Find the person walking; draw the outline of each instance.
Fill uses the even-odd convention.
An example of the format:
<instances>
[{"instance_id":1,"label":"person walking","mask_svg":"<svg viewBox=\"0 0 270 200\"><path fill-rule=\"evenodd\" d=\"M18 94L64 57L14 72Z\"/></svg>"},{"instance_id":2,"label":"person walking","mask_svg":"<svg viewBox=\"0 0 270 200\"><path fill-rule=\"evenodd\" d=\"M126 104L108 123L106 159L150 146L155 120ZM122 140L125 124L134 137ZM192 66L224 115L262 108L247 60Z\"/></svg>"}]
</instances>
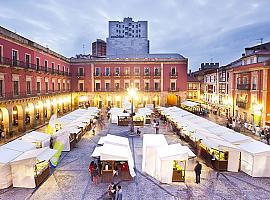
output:
<instances>
[{"instance_id":1,"label":"person walking","mask_svg":"<svg viewBox=\"0 0 270 200\"><path fill-rule=\"evenodd\" d=\"M196 183L199 184L200 182L200 178L202 167L202 166L199 162L198 160L197 163L194 169L196 177Z\"/></svg>"},{"instance_id":2,"label":"person walking","mask_svg":"<svg viewBox=\"0 0 270 200\"><path fill-rule=\"evenodd\" d=\"M117 189L115 197L115 200L122 200L123 196L122 198L122 189L120 185L119 186L118 184Z\"/></svg>"},{"instance_id":3,"label":"person walking","mask_svg":"<svg viewBox=\"0 0 270 200\"><path fill-rule=\"evenodd\" d=\"M215 163L216 157L215 159L215 154L216 153L212 152L211 157L211 164L213 169L215 169Z\"/></svg>"},{"instance_id":4,"label":"person walking","mask_svg":"<svg viewBox=\"0 0 270 200\"><path fill-rule=\"evenodd\" d=\"M89 166L89 173L91 177L91 181L93 181L93 175L94 165L94 161L91 161L90 165Z\"/></svg>"},{"instance_id":5,"label":"person walking","mask_svg":"<svg viewBox=\"0 0 270 200\"><path fill-rule=\"evenodd\" d=\"M93 178L93 184L96 185L98 184L98 169L96 163L94 163L93 172L92 174Z\"/></svg>"}]
</instances>

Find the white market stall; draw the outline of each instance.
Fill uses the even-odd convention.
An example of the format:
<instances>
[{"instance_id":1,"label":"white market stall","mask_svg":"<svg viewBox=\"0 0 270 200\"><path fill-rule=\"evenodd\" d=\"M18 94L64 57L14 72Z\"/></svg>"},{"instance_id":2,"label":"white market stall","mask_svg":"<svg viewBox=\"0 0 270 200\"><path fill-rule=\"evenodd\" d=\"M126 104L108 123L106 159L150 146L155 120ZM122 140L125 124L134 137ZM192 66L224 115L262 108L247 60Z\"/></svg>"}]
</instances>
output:
<instances>
[{"instance_id":1,"label":"white market stall","mask_svg":"<svg viewBox=\"0 0 270 200\"><path fill-rule=\"evenodd\" d=\"M143 148L142 167L142 171L154 177L155 177L156 169L156 160L158 155L157 154L157 149L168 145L164 135L148 134L144 134L143 137Z\"/></svg>"},{"instance_id":2,"label":"white market stall","mask_svg":"<svg viewBox=\"0 0 270 200\"><path fill-rule=\"evenodd\" d=\"M155 178L159 180L160 182L169 184L173 182L180 182L185 181L185 171L188 159L191 157L195 157L195 155L189 148L178 143L179 144L173 144L165 146L163 146L157 150L158 156L157 155L156 166L156 174Z\"/></svg>"},{"instance_id":3,"label":"white market stall","mask_svg":"<svg viewBox=\"0 0 270 200\"><path fill-rule=\"evenodd\" d=\"M35 131L31 131L33 132L28 133L21 137L22 140L25 141L33 143L37 146L35 147L38 148L49 147L50 145L50 140L51 136L48 134L40 132Z\"/></svg>"},{"instance_id":4,"label":"white market stall","mask_svg":"<svg viewBox=\"0 0 270 200\"><path fill-rule=\"evenodd\" d=\"M31 150L36 149L36 145L30 142L25 141L17 139L15 140L10 142L2 146L1 148L9 149L17 151L24 152Z\"/></svg>"},{"instance_id":5,"label":"white market stall","mask_svg":"<svg viewBox=\"0 0 270 200\"><path fill-rule=\"evenodd\" d=\"M253 141L246 143L241 144L238 146L241 150L241 171L242 171L248 174L253 177L270 177L270 146L258 141L253 140Z\"/></svg>"},{"instance_id":6,"label":"white market stall","mask_svg":"<svg viewBox=\"0 0 270 200\"><path fill-rule=\"evenodd\" d=\"M108 134L105 136L100 138L100 140L98 142L99 145L102 145L106 143L110 144L124 146L128 146L129 148L129 142L128 138L123 137L109 134Z\"/></svg>"},{"instance_id":7,"label":"white market stall","mask_svg":"<svg viewBox=\"0 0 270 200\"><path fill-rule=\"evenodd\" d=\"M114 144L110 144L105 142L103 146L99 146L95 148L95 149L91 156L94 157L99 157L102 164L101 174L102 182L111 182L113 179L114 174L115 176L116 170L118 173L118 177L122 180L130 180L135 176L136 176L134 169L134 163L130 148L129 146L118 145Z\"/></svg>"},{"instance_id":8,"label":"white market stall","mask_svg":"<svg viewBox=\"0 0 270 200\"><path fill-rule=\"evenodd\" d=\"M11 160L11 165L12 177L13 187L34 188L39 185L49 176L50 172L49 163L49 159L58 151L46 147L45 148L41 148L25 152L12 161Z\"/></svg>"},{"instance_id":9,"label":"white market stall","mask_svg":"<svg viewBox=\"0 0 270 200\"><path fill-rule=\"evenodd\" d=\"M240 164L240 151L238 147L224 140L215 138L206 138L208 139L203 139L201 142L201 156L204 157L206 161L212 160L210 159L214 152L215 159L213 164L215 169L221 171L227 171L238 172Z\"/></svg>"},{"instance_id":10,"label":"white market stall","mask_svg":"<svg viewBox=\"0 0 270 200\"><path fill-rule=\"evenodd\" d=\"M12 176L10 162L16 158L23 153L21 152L6 148L0 148L0 189L8 188L8 187L12 185Z\"/></svg>"}]
</instances>

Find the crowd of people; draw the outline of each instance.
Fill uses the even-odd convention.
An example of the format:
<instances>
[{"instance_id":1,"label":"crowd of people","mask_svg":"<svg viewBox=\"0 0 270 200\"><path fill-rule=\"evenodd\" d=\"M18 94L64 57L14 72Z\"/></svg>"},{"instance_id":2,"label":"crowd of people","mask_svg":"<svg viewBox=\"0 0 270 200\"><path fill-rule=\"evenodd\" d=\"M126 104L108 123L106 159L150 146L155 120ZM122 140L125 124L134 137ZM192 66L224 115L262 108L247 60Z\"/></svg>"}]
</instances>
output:
<instances>
[{"instance_id":1,"label":"crowd of people","mask_svg":"<svg viewBox=\"0 0 270 200\"><path fill-rule=\"evenodd\" d=\"M247 122L243 122L238 118L233 118L231 117L227 119L227 123L226 124L227 128L233 129L235 131L240 132L243 127L246 132L248 130L252 132L256 135L260 136L261 141L269 145L270 145L270 127L264 127L254 126L253 124L252 128L250 128Z\"/></svg>"}]
</instances>

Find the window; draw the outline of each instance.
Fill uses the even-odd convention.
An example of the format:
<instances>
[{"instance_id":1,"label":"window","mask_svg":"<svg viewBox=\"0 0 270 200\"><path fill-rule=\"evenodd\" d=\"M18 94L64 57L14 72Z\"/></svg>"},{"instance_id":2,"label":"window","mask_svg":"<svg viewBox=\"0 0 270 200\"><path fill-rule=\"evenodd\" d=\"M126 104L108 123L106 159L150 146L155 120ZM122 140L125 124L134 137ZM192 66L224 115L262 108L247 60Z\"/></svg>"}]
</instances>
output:
<instances>
[{"instance_id":1,"label":"window","mask_svg":"<svg viewBox=\"0 0 270 200\"><path fill-rule=\"evenodd\" d=\"M58 82L58 90L59 92L61 88L60 87L60 82Z\"/></svg>"},{"instance_id":2,"label":"window","mask_svg":"<svg viewBox=\"0 0 270 200\"><path fill-rule=\"evenodd\" d=\"M135 82L135 89L136 87L139 91L140 87L140 83L139 82Z\"/></svg>"},{"instance_id":3,"label":"window","mask_svg":"<svg viewBox=\"0 0 270 200\"><path fill-rule=\"evenodd\" d=\"M171 69L171 75L174 75L172 76L176 75L176 69L177 68L173 67Z\"/></svg>"},{"instance_id":4,"label":"window","mask_svg":"<svg viewBox=\"0 0 270 200\"><path fill-rule=\"evenodd\" d=\"M120 90L120 83L115 83L115 90L118 91Z\"/></svg>"},{"instance_id":5,"label":"window","mask_svg":"<svg viewBox=\"0 0 270 200\"><path fill-rule=\"evenodd\" d=\"M105 70L105 76L110 76L110 68L106 67Z\"/></svg>"},{"instance_id":6,"label":"window","mask_svg":"<svg viewBox=\"0 0 270 200\"><path fill-rule=\"evenodd\" d=\"M129 83L127 82L125 82L125 89L128 89L129 87Z\"/></svg>"},{"instance_id":7,"label":"window","mask_svg":"<svg viewBox=\"0 0 270 200\"><path fill-rule=\"evenodd\" d=\"M4 84L3 86L3 80L0 80L0 97L3 97L3 88Z\"/></svg>"},{"instance_id":8,"label":"window","mask_svg":"<svg viewBox=\"0 0 270 200\"><path fill-rule=\"evenodd\" d=\"M59 75L60 71L60 65L58 65L57 68L57 72Z\"/></svg>"},{"instance_id":9,"label":"window","mask_svg":"<svg viewBox=\"0 0 270 200\"><path fill-rule=\"evenodd\" d=\"M78 75L80 76L84 76L84 68L79 68L79 72Z\"/></svg>"},{"instance_id":10,"label":"window","mask_svg":"<svg viewBox=\"0 0 270 200\"><path fill-rule=\"evenodd\" d=\"M26 67L30 67L30 55L29 54L25 54L25 65Z\"/></svg>"},{"instance_id":11,"label":"window","mask_svg":"<svg viewBox=\"0 0 270 200\"><path fill-rule=\"evenodd\" d=\"M65 83L63 81L62 85L62 89L64 92L66 88L65 87Z\"/></svg>"},{"instance_id":12,"label":"window","mask_svg":"<svg viewBox=\"0 0 270 200\"><path fill-rule=\"evenodd\" d=\"M64 76L65 68L65 67L64 65L62 69L64 69L62 71Z\"/></svg>"},{"instance_id":13,"label":"window","mask_svg":"<svg viewBox=\"0 0 270 200\"><path fill-rule=\"evenodd\" d=\"M96 91L100 91L101 87L99 82L96 82L95 85L95 89Z\"/></svg>"},{"instance_id":14,"label":"window","mask_svg":"<svg viewBox=\"0 0 270 200\"><path fill-rule=\"evenodd\" d=\"M170 89L171 91L175 91L176 89L176 83L175 82L171 82L170 85Z\"/></svg>"},{"instance_id":15,"label":"window","mask_svg":"<svg viewBox=\"0 0 270 200\"><path fill-rule=\"evenodd\" d=\"M255 76L253 77L252 90L256 90L257 88L257 77Z\"/></svg>"},{"instance_id":16,"label":"window","mask_svg":"<svg viewBox=\"0 0 270 200\"><path fill-rule=\"evenodd\" d=\"M154 74L155 76L159 76L160 74L159 68L155 68L154 70Z\"/></svg>"},{"instance_id":17,"label":"window","mask_svg":"<svg viewBox=\"0 0 270 200\"><path fill-rule=\"evenodd\" d=\"M148 68L144 68L144 75L146 76L150 76L150 69Z\"/></svg>"},{"instance_id":18,"label":"window","mask_svg":"<svg viewBox=\"0 0 270 200\"><path fill-rule=\"evenodd\" d=\"M129 68L125 68L125 75L129 75L130 73L129 72Z\"/></svg>"},{"instance_id":19,"label":"window","mask_svg":"<svg viewBox=\"0 0 270 200\"><path fill-rule=\"evenodd\" d=\"M14 96L18 96L19 94L19 81L13 81L13 92Z\"/></svg>"},{"instance_id":20,"label":"window","mask_svg":"<svg viewBox=\"0 0 270 200\"><path fill-rule=\"evenodd\" d=\"M155 91L158 91L159 89L159 84L160 83L156 82L155 81L154 86Z\"/></svg>"},{"instance_id":21,"label":"window","mask_svg":"<svg viewBox=\"0 0 270 200\"><path fill-rule=\"evenodd\" d=\"M38 72L40 64L40 60L37 56L36 61L36 69Z\"/></svg>"},{"instance_id":22,"label":"window","mask_svg":"<svg viewBox=\"0 0 270 200\"><path fill-rule=\"evenodd\" d=\"M106 82L108 83L105 83L105 87L106 91L110 91L110 83Z\"/></svg>"},{"instance_id":23,"label":"window","mask_svg":"<svg viewBox=\"0 0 270 200\"><path fill-rule=\"evenodd\" d=\"M70 83L67 83L67 90L70 90Z\"/></svg>"},{"instance_id":24,"label":"window","mask_svg":"<svg viewBox=\"0 0 270 200\"><path fill-rule=\"evenodd\" d=\"M134 74L137 76L141 75L140 74L140 68L139 67L135 67L134 70Z\"/></svg>"},{"instance_id":25,"label":"window","mask_svg":"<svg viewBox=\"0 0 270 200\"><path fill-rule=\"evenodd\" d=\"M79 83L79 91L84 91L84 83Z\"/></svg>"},{"instance_id":26,"label":"window","mask_svg":"<svg viewBox=\"0 0 270 200\"><path fill-rule=\"evenodd\" d=\"M55 66L53 62L51 66L52 70L52 72L53 74L55 70Z\"/></svg>"},{"instance_id":27,"label":"window","mask_svg":"<svg viewBox=\"0 0 270 200\"><path fill-rule=\"evenodd\" d=\"M118 67L116 68L115 69L115 74L116 76L120 76L120 68Z\"/></svg>"},{"instance_id":28,"label":"window","mask_svg":"<svg viewBox=\"0 0 270 200\"><path fill-rule=\"evenodd\" d=\"M45 82L45 91L47 94L49 89L48 86L48 82Z\"/></svg>"},{"instance_id":29,"label":"window","mask_svg":"<svg viewBox=\"0 0 270 200\"><path fill-rule=\"evenodd\" d=\"M26 84L26 91L28 95L31 94L31 81L27 81Z\"/></svg>"},{"instance_id":30,"label":"window","mask_svg":"<svg viewBox=\"0 0 270 200\"><path fill-rule=\"evenodd\" d=\"M44 63L45 68L45 72L48 72L48 61L46 59Z\"/></svg>"},{"instance_id":31,"label":"window","mask_svg":"<svg viewBox=\"0 0 270 200\"><path fill-rule=\"evenodd\" d=\"M145 83L144 87L145 91L149 91L149 82L145 82L144 85Z\"/></svg>"},{"instance_id":32,"label":"window","mask_svg":"<svg viewBox=\"0 0 270 200\"><path fill-rule=\"evenodd\" d=\"M100 76L100 68L95 68L95 76Z\"/></svg>"},{"instance_id":33,"label":"window","mask_svg":"<svg viewBox=\"0 0 270 200\"><path fill-rule=\"evenodd\" d=\"M0 63L4 62L3 61L3 46L0 45Z\"/></svg>"},{"instance_id":34,"label":"window","mask_svg":"<svg viewBox=\"0 0 270 200\"><path fill-rule=\"evenodd\" d=\"M40 94L41 92L41 85L39 81L37 83L37 94Z\"/></svg>"},{"instance_id":35,"label":"window","mask_svg":"<svg viewBox=\"0 0 270 200\"><path fill-rule=\"evenodd\" d=\"M18 51L16 50L12 50L12 64L13 66L17 66L18 62Z\"/></svg>"},{"instance_id":36,"label":"window","mask_svg":"<svg viewBox=\"0 0 270 200\"><path fill-rule=\"evenodd\" d=\"M52 89L53 93L55 90L55 84L56 83L52 82Z\"/></svg>"}]
</instances>

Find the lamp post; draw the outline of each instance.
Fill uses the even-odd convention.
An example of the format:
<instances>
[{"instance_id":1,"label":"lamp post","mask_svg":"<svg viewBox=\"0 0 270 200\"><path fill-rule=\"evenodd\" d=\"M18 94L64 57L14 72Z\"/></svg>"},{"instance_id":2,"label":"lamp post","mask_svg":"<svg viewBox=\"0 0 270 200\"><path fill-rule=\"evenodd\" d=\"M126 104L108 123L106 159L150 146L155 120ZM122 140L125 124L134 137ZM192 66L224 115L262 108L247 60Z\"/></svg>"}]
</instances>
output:
<instances>
[{"instance_id":1,"label":"lamp post","mask_svg":"<svg viewBox=\"0 0 270 200\"><path fill-rule=\"evenodd\" d=\"M130 88L128 88L128 95L131 99L131 116L130 114L131 118L131 122L130 131L132 133L134 133L134 125L133 121L134 111L134 107L133 109L134 105L134 99L136 96L136 92L137 94L136 88L132 87L134 86L132 84Z\"/></svg>"}]
</instances>

